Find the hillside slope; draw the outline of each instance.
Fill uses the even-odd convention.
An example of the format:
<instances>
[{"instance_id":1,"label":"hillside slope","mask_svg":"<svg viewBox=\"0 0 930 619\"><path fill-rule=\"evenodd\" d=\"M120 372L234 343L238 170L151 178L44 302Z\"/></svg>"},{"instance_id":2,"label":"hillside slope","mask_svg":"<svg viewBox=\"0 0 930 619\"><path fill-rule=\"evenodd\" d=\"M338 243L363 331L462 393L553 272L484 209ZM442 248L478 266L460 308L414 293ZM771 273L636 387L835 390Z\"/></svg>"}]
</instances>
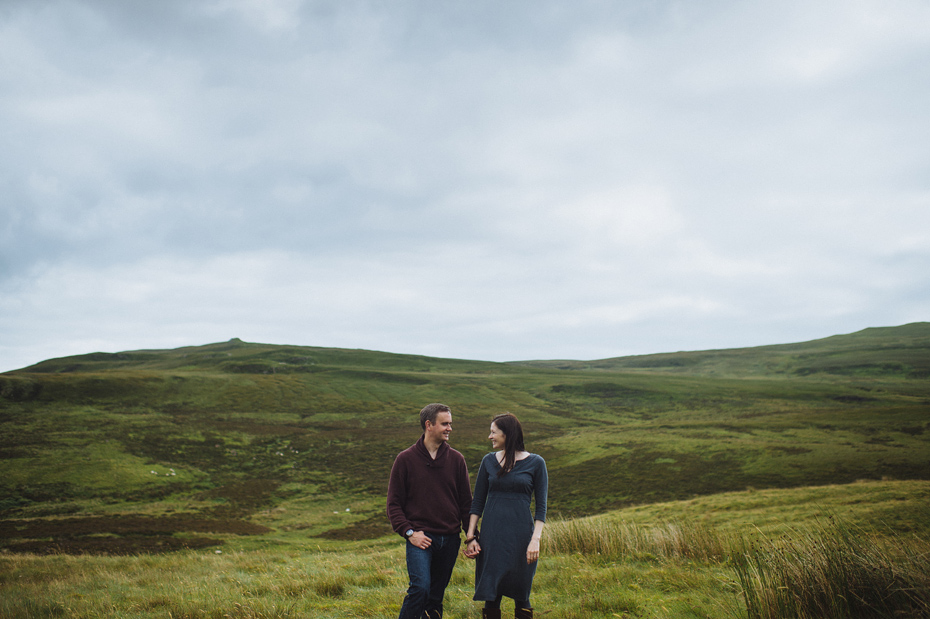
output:
<instances>
[{"instance_id":1,"label":"hillside slope","mask_svg":"<svg viewBox=\"0 0 930 619\"><path fill-rule=\"evenodd\" d=\"M808 342L735 349L663 353L613 358L591 361L546 360L516 362L517 365L571 370L588 369L643 371L656 371L709 376L772 376L825 374L919 378L930 378L930 322L920 322L897 327L870 328L851 334L833 336Z\"/></svg>"},{"instance_id":2,"label":"hillside slope","mask_svg":"<svg viewBox=\"0 0 930 619\"><path fill-rule=\"evenodd\" d=\"M748 488L783 488L884 478L930 480L930 380L920 369L930 366L925 322L792 345L678 354L683 364L646 364L638 357L554 367L562 362L507 364L350 350L229 342L167 350L84 355L51 360L0 377L0 518L10 521L42 521L60 528L0 527L0 545L64 543L60 536L71 530L74 544L140 537L139 529L162 531L161 547L193 542L197 532L216 530L216 535L255 534L257 522L274 532L300 531L309 536L378 536L388 532L382 504L393 456L418 438L418 408L431 401L446 401L454 410L453 446L463 452L473 471L487 449L487 428L491 415L509 409L524 421L529 449L545 456L550 470L550 507L554 515L594 514L618 507L680 499Z\"/></svg>"}]
</instances>

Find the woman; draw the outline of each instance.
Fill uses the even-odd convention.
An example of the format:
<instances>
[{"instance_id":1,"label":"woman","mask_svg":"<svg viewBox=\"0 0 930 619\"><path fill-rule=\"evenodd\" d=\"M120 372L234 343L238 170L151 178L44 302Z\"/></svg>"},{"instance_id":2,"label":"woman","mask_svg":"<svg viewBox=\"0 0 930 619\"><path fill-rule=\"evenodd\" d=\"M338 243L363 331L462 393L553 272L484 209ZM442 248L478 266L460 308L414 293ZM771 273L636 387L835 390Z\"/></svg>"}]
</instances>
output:
<instances>
[{"instance_id":1,"label":"woman","mask_svg":"<svg viewBox=\"0 0 930 619\"><path fill-rule=\"evenodd\" d=\"M481 617L495 619L501 618L500 603L504 595L515 600L515 618L533 618L533 610L528 602L539 555L540 541L546 514L548 479L544 458L525 450L522 426L514 415L506 413L495 416L491 423L489 439L495 452L487 454L483 459L477 476L464 553L466 557L477 558L474 600L486 602ZM483 521L480 542L477 524L483 513ZM530 501L535 496L535 515L530 514Z\"/></svg>"}]
</instances>

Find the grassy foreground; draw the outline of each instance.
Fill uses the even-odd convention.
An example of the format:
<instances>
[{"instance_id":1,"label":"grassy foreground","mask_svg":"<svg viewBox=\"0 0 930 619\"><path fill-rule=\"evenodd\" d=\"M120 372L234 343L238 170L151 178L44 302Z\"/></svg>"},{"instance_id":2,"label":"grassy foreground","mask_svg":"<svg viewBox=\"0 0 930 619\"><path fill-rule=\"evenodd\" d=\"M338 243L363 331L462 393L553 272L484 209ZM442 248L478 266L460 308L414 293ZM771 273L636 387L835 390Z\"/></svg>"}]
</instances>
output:
<instances>
[{"instance_id":1,"label":"grassy foreground","mask_svg":"<svg viewBox=\"0 0 930 619\"><path fill-rule=\"evenodd\" d=\"M773 580L774 588L761 587L758 580L776 576L777 558L820 546L854 554L830 542L850 530L869 547L886 549L878 560L894 574L917 570L915 577L930 585L930 572L926 558L930 549L930 481L887 481L828 487L739 492L615 511L593 517L549 523L532 599L541 616L569 618L761 618L818 615L778 614L779 606L789 602L765 599L785 586ZM245 537L229 536L222 550L208 548L153 555L123 556L0 554L0 616L11 619L50 617L101 618L197 618L396 617L406 584L402 541L394 537L344 542L309 539L296 531ZM471 600L473 563L460 559L447 593L446 617L479 618L479 605ZM906 600L908 615L880 614L850 614L834 616L930 616L929 597ZM843 529L832 525L829 518L842 512ZM816 585L800 581L797 590L812 590ZM794 555L786 565L801 565ZM907 558L905 548L921 559ZM855 565L862 557L850 556Z\"/></svg>"}]
</instances>

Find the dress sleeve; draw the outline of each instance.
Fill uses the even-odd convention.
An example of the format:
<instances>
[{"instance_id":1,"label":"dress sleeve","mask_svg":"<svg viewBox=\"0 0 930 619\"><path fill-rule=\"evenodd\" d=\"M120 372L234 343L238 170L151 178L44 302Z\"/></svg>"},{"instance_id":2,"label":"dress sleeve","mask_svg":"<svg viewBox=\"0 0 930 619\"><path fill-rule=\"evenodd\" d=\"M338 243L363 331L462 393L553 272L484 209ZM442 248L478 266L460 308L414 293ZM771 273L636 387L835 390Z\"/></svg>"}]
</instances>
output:
<instances>
[{"instance_id":1,"label":"dress sleeve","mask_svg":"<svg viewBox=\"0 0 930 619\"><path fill-rule=\"evenodd\" d=\"M489 481L488 479L489 475L487 463L488 456L485 456L482 461L477 474L474 495L471 507L470 514L481 516L485 505L488 491Z\"/></svg>"},{"instance_id":2,"label":"dress sleeve","mask_svg":"<svg viewBox=\"0 0 930 619\"><path fill-rule=\"evenodd\" d=\"M548 487L548 476L546 464L543 458L539 456L539 463L535 469L534 478L535 508L534 520L545 522L547 509Z\"/></svg>"}]
</instances>

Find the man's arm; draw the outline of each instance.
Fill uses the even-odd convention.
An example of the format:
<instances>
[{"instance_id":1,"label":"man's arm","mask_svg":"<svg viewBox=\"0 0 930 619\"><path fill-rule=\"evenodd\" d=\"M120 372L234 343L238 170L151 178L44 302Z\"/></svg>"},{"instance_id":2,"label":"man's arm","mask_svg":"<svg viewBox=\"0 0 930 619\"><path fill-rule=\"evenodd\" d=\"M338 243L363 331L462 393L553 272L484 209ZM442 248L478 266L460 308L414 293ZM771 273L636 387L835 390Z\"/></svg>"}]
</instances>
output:
<instances>
[{"instance_id":1,"label":"man's arm","mask_svg":"<svg viewBox=\"0 0 930 619\"><path fill-rule=\"evenodd\" d=\"M390 473L387 500L387 514L394 531L406 539L405 532L410 529L411 525L405 513L405 509L407 493L407 481L406 468L400 455L395 459Z\"/></svg>"},{"instance_id":2,"label":"man's arm","mask_svg":"<svg viewBox=\"0 0 930 619\"><path fill-rule=\"evenodd\" d=\"M469 526L469 519L472 502L472 496L470 480L466 463L462 455L458 473L457 487L460 519L463 531L467 531Z\"/></svg>"},{"instance_id":3,"label":"man's arm","mask_svg":"<svg viewBox=\"0 0 930 619\"><path fill-rule=\"evenodd\" d=\"M408 480L405 463L399 455L395 460L389 480L389 485L387 501L387 512L393 528L397 533L411 544L420 548L425 549L431 545L432 541L424 532L415 530L405 514ZM409 531L413 532L408 536Z\"/></svg>"}]
</instances>

